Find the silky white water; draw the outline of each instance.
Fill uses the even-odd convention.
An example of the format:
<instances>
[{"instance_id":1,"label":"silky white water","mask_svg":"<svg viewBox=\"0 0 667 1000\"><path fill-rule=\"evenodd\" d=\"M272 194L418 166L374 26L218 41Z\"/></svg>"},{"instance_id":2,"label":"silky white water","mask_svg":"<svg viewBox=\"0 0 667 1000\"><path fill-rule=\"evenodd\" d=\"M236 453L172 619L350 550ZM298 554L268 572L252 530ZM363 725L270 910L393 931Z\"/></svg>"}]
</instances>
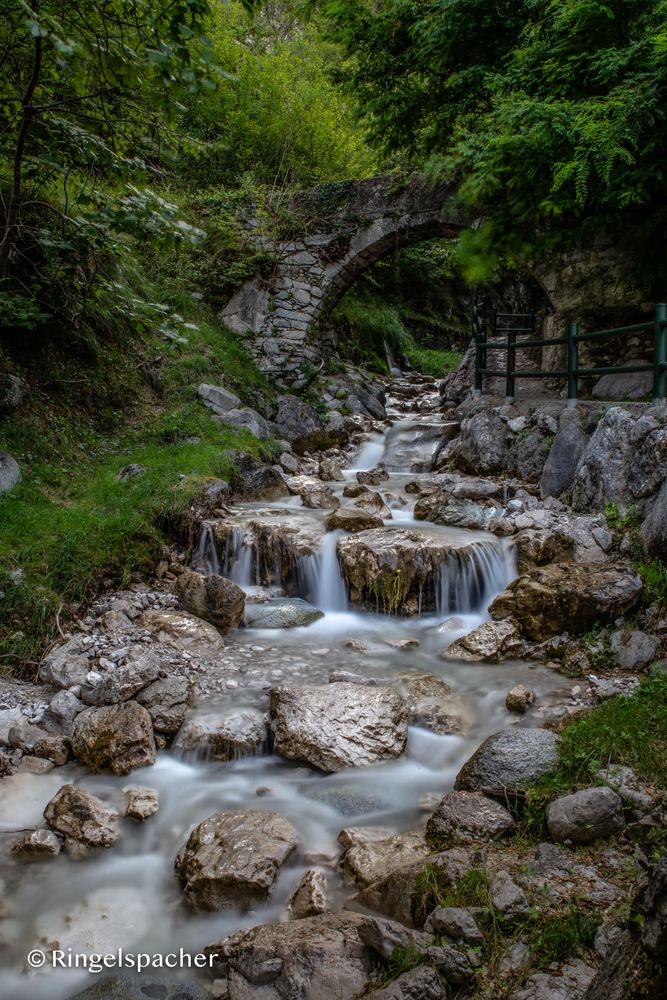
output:
<instances>
[{"instance_id":1,"label":"silky white water","mask_svg":"<svg viewBox=\"0 0 667 1000\"><path fill-rule=\"evenodd\" d=\"M243 708L266 709L266 690L275 683L326 684L331 673L350 672L380 683L407 671L429 672L444 678L453 690L464 723L461 735L439 735L411 727L406 755L397 761L328 776L268 754L225 763L195 761L162 751L155 765L121 779L108 775L91 776L72 765L42 776L18 775L3 781L4 798L0 803L0 841L5 849L4 892L11 913L0 923L3 996L11 1000L62 1000L94 981L87 972L45 972L28 976L22 970L28 950L54 940L82 951L124 949L159 953L183 947L197 952L239 928L283 918L285 903L304 871L313 865L304 856L333 856L339 831L348 825L379 825L398 831L415 828L427 814L420 805L422 797L450 790L459 767L486 736L512 723L503 705L507 689L521 681L536 691L541 709L561 698L567 682L544 666L520 662L491 665L442 660L444 647L486 619L489 602L515 574L513 556L507 544L484 533L427 525L413 520L413 500L402 489L412 475L402 474L380 485L381 493L398 497L389 526L436 532L467 547L443 562L433 583L437 593L437 612L406 618L369 613L350 606L335 551L340 532L325 532L325 512L304 510L295 502L238 505L250 517L258 510L289 510L289 518L302 519L319 542L298 568L303 593L326 614L309 627L285 630L238 630L225 635L226 651L242 663L247 685L196 705L194 709L223 716ZM271 900L248 913L194 914L183 905L173 866L175 856L196 824L219 810L237 808L269 810L283 814L298 830L301 847L281 873ZM34 827L51 795L66 781L76 781L111 804L122 802L122 788L134 783L158 790L160 811L143 824L125 821L123 836L114 847L76 863L64 855L43 864L22 865L7 854L20 829ZM225 553L217 551L211 527L205 528L194 563L201 572L223 571L246 588L259 582L254 538L240 527L230 534ZM372 469L385 452L385 436L373 436L350 463L353 469ZM335 906L343 904L353 890L324 862ZM420 647L408 653L391 646L393 640L417 638ZM361 654L345 644L350 638L364 645Z\"/></svg>"}]
</instances>

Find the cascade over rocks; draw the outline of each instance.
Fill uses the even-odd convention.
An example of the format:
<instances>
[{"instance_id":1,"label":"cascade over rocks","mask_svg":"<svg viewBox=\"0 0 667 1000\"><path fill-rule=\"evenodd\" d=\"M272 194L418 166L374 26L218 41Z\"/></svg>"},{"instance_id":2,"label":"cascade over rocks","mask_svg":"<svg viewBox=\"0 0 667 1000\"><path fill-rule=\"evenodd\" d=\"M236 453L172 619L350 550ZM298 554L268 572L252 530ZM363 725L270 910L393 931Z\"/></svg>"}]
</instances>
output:
<instances>
[{"instance_id":1,"label":"cascade over rocks","mask_svg":"<svg viewBox=\"0 0 667 1000\"><path fill-rule=\"evenodd\" d=\"M406 702L392 688L374 687L350 683L336 683L317 687L275 687L270 692L270 713L275 751L288 759L303 761L326 772L334 772L349 767L359 767L400 756L406 747L408 714Z\"/></svg>"},{"instance_id":2,"label":"cascade over rocks","mask_svg":"<svg viewBox=\"0 0 667 1000\"><path fill-rule=\"evenodd\" d=\"M195 910L214 911L239 906L246 909L266 898L270 894L281 867L297 847L298 836L292 825L279 814L254 810L220 812L210 817L194 829L175 860L176 875L182 883L185 901Z\"/></svg>"},{"instance_id":3,"label":"cascade over rocks","mask_svg":"<svg viewBox=\"0 0 667 1000\"><path fill-rule=\"evenodd\" d=\"M266 744L267 736L267 728L266 717L257 712L247 710L234 712L222 718L215 714L197 713L185 721L178 733L173 745L174 750L184 753L194 753L203 758L218 761L227 761L260 753Z\"/></svg>"},{"instance_id":4,"label":"cascade over rocks","mask_svg":"<svg viewBox=\"0 0 667 1000\"><path fill-rule=\"evenodd\" d=\"M637 604L642 588L642 581L635 571L623 564L576 566L569 564L552 564L520 577L495 599L489 610L494 620L512 618L518 622L525 636L535 641L541 641L565 631L580 635L597 622L609 622L631 610Z\"/></svg>"}]
</instances>

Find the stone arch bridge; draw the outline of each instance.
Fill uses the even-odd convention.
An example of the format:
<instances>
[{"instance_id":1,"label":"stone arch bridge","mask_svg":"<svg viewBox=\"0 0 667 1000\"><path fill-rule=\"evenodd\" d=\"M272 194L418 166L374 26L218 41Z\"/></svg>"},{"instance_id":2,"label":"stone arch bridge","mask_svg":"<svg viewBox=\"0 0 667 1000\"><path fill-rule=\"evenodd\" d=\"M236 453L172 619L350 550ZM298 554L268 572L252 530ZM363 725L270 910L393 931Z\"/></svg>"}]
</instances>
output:
<instances>
[{"instance_id":1,"label":"stone arch bridge","mask_svg":"<svg viewBox=\"0 0 667 1000\"><path fill-rule=\"evenodd\" d=\"M305 364L316 365L334 346L326 329L327 317L340 298L366 269L403 246L438 237L453 237L472 223L468 214L455 202L448 188L430 186L417 178L406 182L392 175L331 183L294 195L287 208L299 234L288 240L270 242L258 235L249 236L275 260L271 278L254 277L236 292L219 317L227 326L247 338L247 342L260 368L288 378Z\"/></svg>"},{"instance_id":2,"label":"stone arch bridge","mask_svg":"<svg viewBox=\"0 0 667 1000\"><path fill-rule=\"evenodd\" d=\"M476 222L455 197L452 188L430 185L418 178L405 181L393 175L334 182L295 194L285 208L295 236L283 240L267 239L256 220L247 222L248 239L269 255L274 264L270 277L253 277L236 292L219 316L226 325L243 336L259 367L281 383L297 381L308 366L318 366L323 358L336 349L326 320L336 303L367 268L402 247L439 237L454 237ZM562 335L569 319L590 319L589 328L622 325L633 322L644 301L641 289L629 281L631 262L628 257L626 233L600 234L587 245L545 260L530 268L531 274L543 290L551 306L541 328L544 339ZM561 348L543 348L541 368L562 368Z\"/></svg>"}]
</instances>

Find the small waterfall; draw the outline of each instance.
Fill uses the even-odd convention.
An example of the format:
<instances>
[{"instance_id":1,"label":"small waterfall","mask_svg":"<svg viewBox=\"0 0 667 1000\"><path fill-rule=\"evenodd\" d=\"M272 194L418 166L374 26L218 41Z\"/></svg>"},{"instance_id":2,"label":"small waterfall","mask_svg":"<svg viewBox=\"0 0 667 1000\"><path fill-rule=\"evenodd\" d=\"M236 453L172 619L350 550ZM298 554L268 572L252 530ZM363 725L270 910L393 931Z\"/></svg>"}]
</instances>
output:
<instances>
[{"instance_id":1,"label":"small waterfall","mask_svg":"<svg viewBox=\"0 0 667 1000\"><path fill-rule=\"evenodd\" d=\"M489 542L477 543L453 553L440 565L436 589L436 603L438 614L445 615L456 613L472 613L485 610L497 594L501 593L516 576L516 561L513 547L507 541Z\"/></svg>"},{"instance_id":2,"label":"small waterfall","mask_svg":"<svg viewBox=\"0 0 667 1000\"><path fill-rule=\"evenodd\" d=\"M349 471L353 472L362 471L368 471L376 467L381 461L383 457L385 449L385 436L382 434L374 434L368 441L363 444L357 456L353 461Z\"/></svg>"},{"instance_id":3,"label":"small waterfall","mask_svg":"<svg viewBox=\"0 0 667 1000\"><path fill-rule=\"evenodd\" d=\"M227 536L223 564L222 574L242 587L252 586L255 575L254 559L255 549L252 540L247 539L242 528L233 528Z\"/></svg>"},{"instance_id":4,"label":"small waterfall","mask_svg":"<svg viewBox=\"0 0 667 1000\"><path fill-rule=\"evenodd\" d=\"M388 344L386 342L384 343L385 353L388 369L390 374L397 375L401 375L401 369L396 366L391 350Z\"/></svg>"},{"instance_id":5,"label":"small waterfall","mask_svg":"<svg viewBox=\"0 0 667 1000\"><path fill-rule=\"evenodd\" d=\"M197 549L192 561L192 569L205 575L220 575L221 570L217 550L215 539L212 529L209 525L204 525L201 534Z\"/></svg>"},{"instance_id":6,"label":"small waterfall","mask_svg":"<svg viewBox=\"0 0 667 1000\"><path fill-rule=\"evenodd\" d=\"M332 612L348 610L348 599L346 586L341 573L336 550L336 543L342 532L333 530L325 535L319 552L302 558L299 563L300 589L320 610Z\"/></svg>"}]
</instances>

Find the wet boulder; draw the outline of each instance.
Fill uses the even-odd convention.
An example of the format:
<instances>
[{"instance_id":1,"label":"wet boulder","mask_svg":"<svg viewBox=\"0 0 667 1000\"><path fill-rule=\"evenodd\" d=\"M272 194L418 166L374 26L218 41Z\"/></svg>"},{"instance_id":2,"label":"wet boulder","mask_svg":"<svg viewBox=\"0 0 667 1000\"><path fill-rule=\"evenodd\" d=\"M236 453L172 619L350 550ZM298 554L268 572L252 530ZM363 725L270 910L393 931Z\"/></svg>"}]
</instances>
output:
<instances>
[{"instance_id":1,"label":"wet boulder","mask_svg":"<svg viewBox=\"0 0 667 1000\"><path fill-rule=\"evenodd\" d=\"M109 768L116 774L126 775L136 768L152 765L155 761L156 751L151 716L146 709L133 700L99 708L89 708L78 714L73 723L71 739L74 756L91 771L95 772Z\"/></svg>"},{"instance_id":2,"label":"wet boulder","mask_svg":"<svg viewBox=\"0 0 667 1000\"><path fill-rule=\"evenodd\" d=\"M525 636L535 641L541 641L560 633L582 634L598 622L609 622L631 610L637 604L642 588L642 580L633 569L623 564L612 565L608 564L576 565L569 563L556 564L536 569L519 577L490 606L491 617L496 620L512 618L518 622Z\"/></svg>"},{"instance_id":3,"label":"wet boulder","mask_svg":"<svg viewBox=\"0 0 667 1000\"><path fill-rule=\"evenodd\" d=\"M588 843L600 837L610 836L623 828L625 824L621 798L611 787L596 787L580 790L574 793L557 799L550 803L547 810L547 826L552 837L558 842Z\"/></svg>"},{"instance_id":4,"label":"wet boulder","mask_svg":"<svg viewBox=\"0 0 667 1000\"><path fill-rule=\"evenodd\" d=\"M246 453L232 453L234 466L233 474L230 478L232 488L234 493L239 499L258 500L275 500L285 495L285 482L281 474L274 467L267 464Z\"/></svg>"},{"instance_id":5,"label":"wet boulder","mask_svg":"<svg viewBox=\"0 0 667 1000\"><path fill-rule=\"evenodd\" d=\"M210 655L218 652L225 646L220 633L216 627L203 619L183 611L149 609L143 613L138 620L138 624L149 631L160 642L168 642L184 650L203 655Z\"/></svg>"},{"instance_id":6,"label":"wet boulder","mask_svg":"<svg viewBox=\"0 0 667 1000\"><path fill-rule=\"evenodd\" d=\"M90 848L107 848L113 845L120 836L118 825L119 816L115 811L110 809L100 800L77 785L67 784L61 787L45 808L43 816L53 829L65 837Z\"/></svg>"},{"instance_id":7,"label":"wet boulder","mask_svg":"<svg viewBox=\"0 0 667 1000\"><path fill-rule=\"evenodd\" d=\"M529 787L556 769L558 762L558 736L552 732L544 729L512 728L488 737L460 770L455 781L455 790L460 791L482 791L486 789L503 789L511 792Z\"/></svg>"},{"instance_id":8,"label":"wet boulder","mask_svg":"<svg viewBox=\"0 0 667 1000\"><path fill-rule=\"evenodd\" d=\"M328 531L340 529L350 533L368 530L384 526L381 518L369 511L365 511L354 506L343 506L329 515L326 521L326 527Z\"/></svg>"},{"instance_id":9,"label":"wet boulder","mask_svg":"<svg viewBox=\"0 0 667 1000\"><path fill-rule=\"evenodd\" d=\"M330 487L319 479L304 475L288 477L286 484L290 494L294 496L300 496L303 506L310 509L337 509L340 505L340 500L332 491Z\"/></svg>"},{"instance_id":10,"label":"wet boulder","mask_svg":"<svg viewBox=\"0 0 667 1000\"><path fill-rule=\"evenodd\" d=\"M178 596L187 610L198 617L213 624L222 631L238 627L243 619L245 600L245 593L238 585L224 577L216 575L204 576L196 572L186 571L177 578L175 589Z\"/></svg>"},{"instance_id":11,"label":"wet boulder","mask_svg":"<svg viewBox=\"0 0 667 1000\"><path fill-rule=\"evenodd\" d=\"M362 914L343 910L282 923L266 924L237 932L227 939L209 946L206 951L219 957L217 965L227 976L229 1000L250 1000L261 995L262 1000L324 1000L337 997L353 998L362 994L377 965L377 953L360 938L360 929L369 919Z\"/></svg>"},{"instance_id":12,"label":"wet boulder","mask_svg":"<svg viewBox=\"0 0 667 1000\"><path fill-rule=\"evenodd\" d=\"M261 752L267 742L267 728L266 717L258 712L248 711L237 711L223 717L216 714L197 713L187 720L178 733L173 745L174 750L183 753L193 753L202 758L219 761L227 761L257 754Z\"/></svg>"},{"instance_id":13,"label":"wet boulder","mask_svg":"<svg viewBox=\"0 0 667 1000\"><path fill-rule=\"evenodd\" d=\"M432 493L419 499L415 505L414 512L415 519L445 525L477 530L484 528L490 517L490 513L480 505L472 501L454 497L448 492Z\"/></svg>"},{"instance_id":14,"label":"wet boulder","mask_svg":"<svg viewBox=\"0 0 667 1000\"><path fill-rule=\"evenodd\" d=\"M323 617L325 613L299 598L276 598L257 603L248 603L245 607L245 624L247 628L260 629L281 629L307 626Z\"/></svg>"},{"instance_id":15,"label":"wet boulder","mask_svg":"<svg viewBox=\"0 0 667 1000\"><path fill-rule=\"evenodd\" d=\"M201 823L192 832L175 860L176 875L182 884L185 901L193 910L214 911L239 907L246 909L266 899L271 892L281 867L297 847L298 837L292 825L279 814L254 810L218 812Z\"/></svg>"},{"instance_id":16,"label":"wet boulder","mask_svg":"<svg viewBox=\"0 0 667 1000\"><path fill-rule=\"evenodd\" d=\"M303 875L288 902L288 911L291 919L300 919L324 913L329 907L329 902L326 877L323 872L313 869L309 869Z\"/></svg>"},{"instance_id":17,"label":"wet boulder","mask_svg":"<svg viewBox=\"0 0 667 1000\"><path fill-rule=\"evenodd\" d=\"M526 712L529 706L535 702L535 692L521 684L516 684L507 694L505 700L505 704L508 711L522 713Z\"/></svg>"},{"instance_id":18,"label":"wet boulder","mask_svg":"<svg viewBox=\"0 0 667 1000\"><path fill-rule=\"evenodd\" d=\"M492 840L511 833L515 825L511 815L503 805L477 792L454 791L446 794L427 822L426 835L433 840L441 838L456 840Z\"/></svg>"},{"instance_id":19,"label":"wet boulder","mask_svg":"<svg viewBox=\"0 0 667 1000\"><path fill-rule=\"evenodd\" d=\"M351 683L336 683L315 687L275 687L270 692L270 712L275 751L286 758L305 762L326 772L335 772L348 767L361 767L400 756L404 751L407 741L408 710L404 699L394 690L384 687L373 687Z\"/></svg>"},{"instance_id":20,"label":"wet boulder","mask_svg":"<svg viewBox=\"0 0 667 1000\"><path fill-rule=\"evenodd\" d=\"M42 829L36 829L25 835L12 846L12 854L24 861L40 861L52 858L61 853L62 843L59 837L52 830Z\"/></svg>"},{"instance_id":21,"label":"wet boulder","mask_svg":"<svg viewBox=\"0 0 667 1000\"><path fill-rule=\"evenodd\" d=\"M483 474L496 473L506 469L509 454L508 447L510 433L506 424L496 413L483 410L462 420L460 436L451 443L447 456L454 460L458 468L474 474Z\"/></svg>"},{"instance_id":22,"label":"wet boulder","mask_svg":"<svg viewBox=\"0 0 667 1000\"><path fill-rule=\"evenodd\" d=\"M526 653L526 646L515 624L510 621L490 621L482 624L441 651L440 656L444 659L453 659L474 662L491 662L496 663L508 659L521 658Z\"/></svg>"},{"instance_id":23,"label":"wet boulder","mask_svg":"<svg viewBox=\"0 0 667 1000\"><path fill-rule=\"evenodd\" d=\"M123 792L126 796L126 800L125 815L139 821L144 821L149 818L157 812L159 808L159 800L157 792L153 789L141 786L127 786L123 788Z\"/></svg>"}]
</instances>

